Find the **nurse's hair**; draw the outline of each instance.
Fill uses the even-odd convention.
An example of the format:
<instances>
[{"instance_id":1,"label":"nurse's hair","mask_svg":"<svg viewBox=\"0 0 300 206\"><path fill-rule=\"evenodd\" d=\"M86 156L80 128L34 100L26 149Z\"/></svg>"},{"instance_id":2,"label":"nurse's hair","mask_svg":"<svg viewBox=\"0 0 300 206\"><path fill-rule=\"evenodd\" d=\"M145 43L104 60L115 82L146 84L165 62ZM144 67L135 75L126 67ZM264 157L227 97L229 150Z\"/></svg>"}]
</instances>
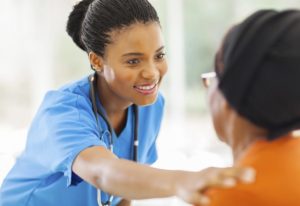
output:
<instances>
[{"instance_id":1,"label":"nurse's hair","mask_svg":"<svg viewBox=\"0 0 300 206\"><path fill-rule=\"evenodd\" d=\"M153 6L146 0L82 0L74 6L73 11L70 13L67 24L67 32L78 47L87 52L91 52L92 51L101 56L103 56L107 44L111 43L111 41L109 33L129 26L135 23L143 23L156 22L160 24L158 15Z\"/></svg>"}]
</instances>

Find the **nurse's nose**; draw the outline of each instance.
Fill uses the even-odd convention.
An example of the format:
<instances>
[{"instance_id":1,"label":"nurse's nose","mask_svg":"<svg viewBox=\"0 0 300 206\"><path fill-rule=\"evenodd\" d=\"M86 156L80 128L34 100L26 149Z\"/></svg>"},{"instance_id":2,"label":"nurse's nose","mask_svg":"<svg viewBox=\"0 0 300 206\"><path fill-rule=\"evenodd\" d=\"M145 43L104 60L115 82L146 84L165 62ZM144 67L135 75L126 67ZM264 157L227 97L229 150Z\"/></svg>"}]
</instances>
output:
<instances>
[{"instance_id":1,"label":"nurse's nose","mask_svg":"<svg viewBox=\"0 0 300 206\"><path fill-rule=\"evenodd\" d=\"M149 80L153 80L158 78L160 74L158 66L154 63L149 63L142 71L142 77L145 79Z\"/></svg>"}]
</instances>

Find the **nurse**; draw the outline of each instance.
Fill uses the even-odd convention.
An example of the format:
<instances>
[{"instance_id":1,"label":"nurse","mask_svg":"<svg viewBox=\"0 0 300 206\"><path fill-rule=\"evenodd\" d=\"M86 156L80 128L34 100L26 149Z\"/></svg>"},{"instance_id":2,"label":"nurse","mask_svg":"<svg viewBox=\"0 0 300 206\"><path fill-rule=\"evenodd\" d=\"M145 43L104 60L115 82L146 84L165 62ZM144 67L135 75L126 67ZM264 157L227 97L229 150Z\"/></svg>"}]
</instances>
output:
<instances>
[{"instance_id":1,"label":"nurse","mask_svg":"<svg viewBox=\"0 0 300 206\"><path fill-rule=\"evenodd\" d=\"M165 48L158 16L155 10L147 0L83 0L76 5L70 14L67 25L67 31L77 46L87 53L94 74L84 77L57 90L48 92L45 97L33 121L28 134L26 148L4 181L0 193L0 206L52 206L56 205L65 206L129 205L131 199L140 199L176 196L189 203L196 204L206 203L208 198L202 194L207 188L213 186L228 187L233 185L238 178L247 181L248 170L235 168L219 169L210 168L199 172L177 171L157 169L147 166L157 160L156 142L163 114L164 100L158 89L167 70L167 63L165 57Z\"/></svg>"}]
</instances>

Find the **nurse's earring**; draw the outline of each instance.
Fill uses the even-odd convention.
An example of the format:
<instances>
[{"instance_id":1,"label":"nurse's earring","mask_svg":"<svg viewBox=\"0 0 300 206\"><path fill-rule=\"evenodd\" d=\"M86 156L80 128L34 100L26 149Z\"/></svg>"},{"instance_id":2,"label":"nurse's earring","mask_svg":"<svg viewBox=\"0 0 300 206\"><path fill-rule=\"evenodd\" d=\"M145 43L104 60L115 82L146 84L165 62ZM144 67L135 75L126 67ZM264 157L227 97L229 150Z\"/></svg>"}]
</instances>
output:
<instances>
[{"instance_id":1,"label":"nurse's earring","mask_svg":"<svg viewBox=\"0 0 300 206\"><path fill-rule=\"evenodd\" d=\"M93 70L96 72L101 72L102 70L99 66L91 65Z\"/></svg>"},{"instance_id":2,"label":"nurse's earring","mask_svg":"<svg viewBox=\"0 0 300 206\"><path fill-rule=\"evenodd\" d=\"M98 66L97 65L94 69L95 72L100 73L103 71L103 68Z\"/></svg>"},{"instance_id":3,"label":"nurse's earring","mask_svg":"<svg viewBox=\"0 0 300 206\"><path fill-rule=\"evenodd\" d=\"M90 63L93 70L98 73L98 72L102 72L102 69L103 61L102 57L97 55L97 54L93 52L89 52L88 56L89 56Z\"/></svg>"}]
</instances>

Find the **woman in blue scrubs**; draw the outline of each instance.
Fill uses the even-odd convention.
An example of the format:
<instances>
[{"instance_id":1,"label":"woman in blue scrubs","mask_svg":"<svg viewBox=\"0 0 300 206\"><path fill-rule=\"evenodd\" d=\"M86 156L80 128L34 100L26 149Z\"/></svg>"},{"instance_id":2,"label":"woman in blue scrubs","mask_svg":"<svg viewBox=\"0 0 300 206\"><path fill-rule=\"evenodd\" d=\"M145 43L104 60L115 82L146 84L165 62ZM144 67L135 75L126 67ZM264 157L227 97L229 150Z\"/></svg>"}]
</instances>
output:
<instances>
[{"instance_id":1,"label":"woman in blue scrubs","mask_svg":"<svg viewBox=\"0 0 300 206\"><path fill-rule=\"evenodd\" d=\"M199 204L207 202L207 198L202 194L209 186L233 186L236 179L243 179L246 170L237 168L217 169L212 168L199 172L177 171L157 169L147 166L157 160L156 139L159 132L163 112L164 100L158 90L160 84L167 70L167 63L165 57L165 49L159 19L154 8L147 0L84 0L75 5L69 17L67 25L67 31L77 46L87 53L91 66L95 73L91 76L83 78L54 91L50 91L46 94L29 130L26 147L24 151L2 184L0 195L0 206L67 206L130 205L130 199L140 199L176 196L191 204Z\"/></svg>"}]
</instances>

